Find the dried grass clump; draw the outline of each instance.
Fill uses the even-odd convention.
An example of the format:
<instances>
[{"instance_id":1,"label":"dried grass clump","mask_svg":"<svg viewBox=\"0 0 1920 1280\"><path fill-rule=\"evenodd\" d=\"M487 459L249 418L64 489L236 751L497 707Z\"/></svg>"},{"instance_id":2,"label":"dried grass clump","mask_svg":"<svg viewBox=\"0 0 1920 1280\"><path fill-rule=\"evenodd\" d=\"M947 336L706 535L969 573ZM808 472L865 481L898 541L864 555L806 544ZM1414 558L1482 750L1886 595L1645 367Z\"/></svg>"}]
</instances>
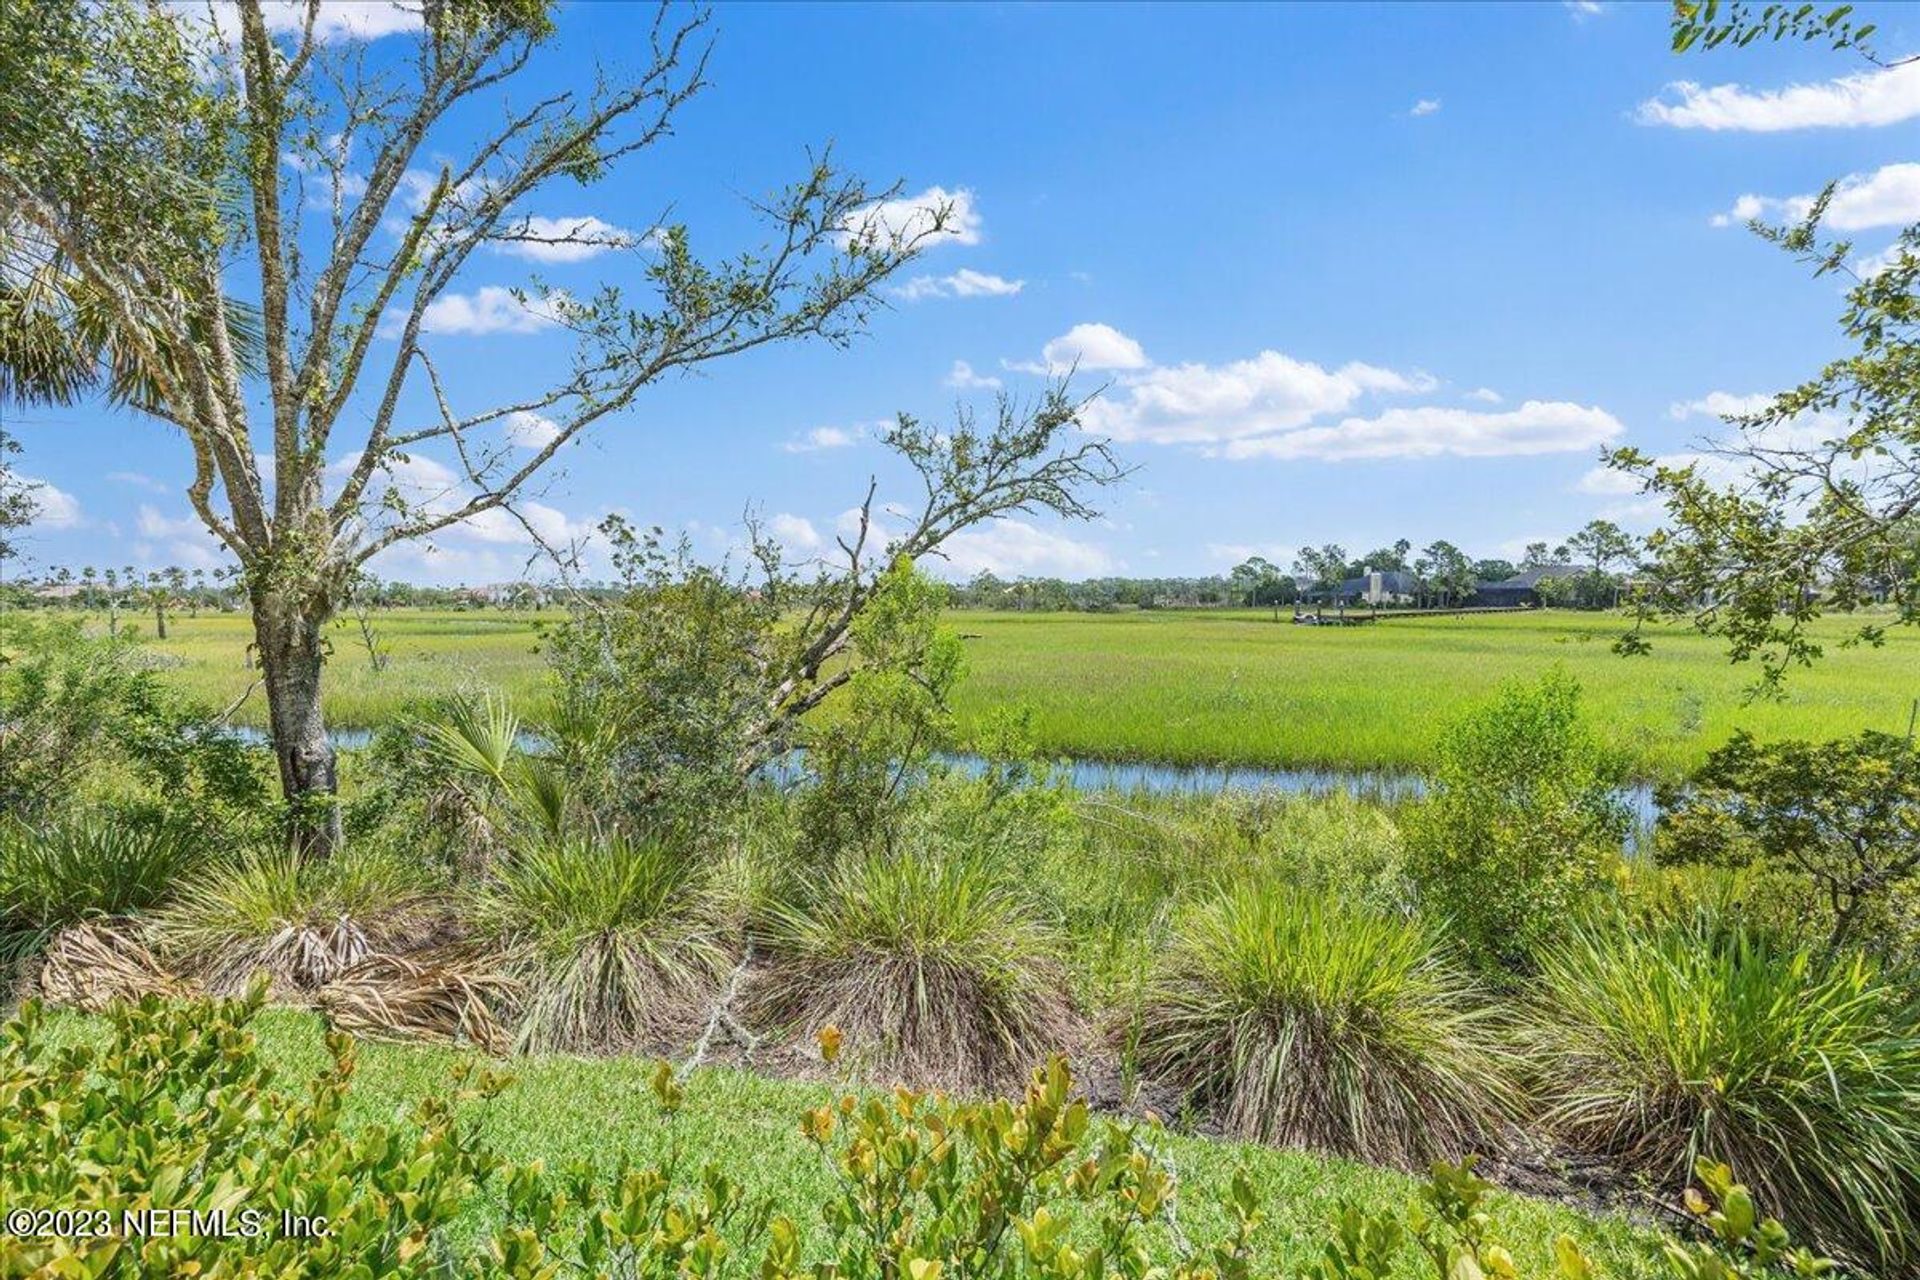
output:
<instances>
[{"instance_id":1,"label":"dried grass clump","mask_svg":"<svg viewBox=\"0 0 1920 1280\"><path fill-rule=\"evenodd\" d=\"M768 907L762 926L769 963L750 999L753 1016L784 1031L811 1037L830 1025L845 1034L849 1060L869 1072L904 1082L978 1092L1011 1087L1051 1052L1071 1047L1083 1030L1067 992L1058 941L1023 892L986 859L932 852L859 856L835 869L818 888L798 902Z\"/></svg>"},{"instance_id":2,"label":"dried grass clump","mask_svg":"<svg viewBox=\"0 0 1920 1280\"><path fill-rule=\"evenodd\" d=\"M256 973L267 972L277 995L311 993L375 954L407 951L429 933L436 905L430 871L421 864L386 851L349 851L325 860L303 859L285 849L244 853L208 867L184 884L173 902L153 917L153 931L160 950L218 994L243 992Z\"/></svg>"},{"instance_id":3,"label":"dried grass clump","mask_svg":"<svg viewBox=\"0 0 1920 1280\"><path fill-rule=\"evenodd\" d=\"M62 930L45 950L36 983L38 994L50 1004L98 1013L115 1001L136 1002L148 996L184 998L197 994L194 985L165 972L144 945L130 934L107 924L81 924Z\"/></svg>"},{"instance_id":4,"label":"dried grass clump","mask_svg":"<svg viewBox=\"0 0 1920 1280\"><path fill-rule=\"evenodd\" d=\"M470 954L444 951L409 957L375 954L348 969L320 990L314 1001L333 1026L348 1033L374 1038L472 1044L492 1055L508 1053L512 1039L495 1011L513 1003L518 987L508 979L480 968Z\"/></svg>"}]
</instances>

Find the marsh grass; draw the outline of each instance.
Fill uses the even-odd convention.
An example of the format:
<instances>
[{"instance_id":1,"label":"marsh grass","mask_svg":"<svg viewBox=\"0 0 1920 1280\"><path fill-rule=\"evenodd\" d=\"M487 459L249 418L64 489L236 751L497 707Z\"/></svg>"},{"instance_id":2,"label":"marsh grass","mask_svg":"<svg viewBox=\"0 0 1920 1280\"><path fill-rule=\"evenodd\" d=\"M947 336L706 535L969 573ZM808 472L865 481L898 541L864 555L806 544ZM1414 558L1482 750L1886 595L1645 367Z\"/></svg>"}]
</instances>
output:
<instances>
[{"instance_id":1,"label":"marsh grass","mask_svg":"<svg viewBox=\"0 0 1920 1280\"><path fill-rule=\"evenodd\" d=\"M1293 627L1260 613L1209 610L1087 614L954 613L946 621L963 635L969 673L955 692L955 709L963 738L982 730L998 708L1031 706L1034 741L1047 754L1252 765L1417 768L1425 764L1443 727L1506 678L1534 676L1559 663L1580 681L1609 745L1628 754L1636 774L1677 776L1742 726L1762 737L1836 738L1866 728L1903 729L1911 691L1898 677L1920 662L1920 631L1891 627L1884 647L1840 648L1848 620L1822 620L1813 630L1829 642L1822 661L1790 681L1783 703L1744 701L1752 672L1727 664L1722 646L1683 627L1659 629L1651 656L1623 660L1609 649L1624 620L1614 615L1565 612L1397 620L1356 628ZM559 615L398 609L375 612L375 623L393 659L386 671L373 672L348 620L339 622L327 679L327 714L336 725L383 725L420 700L490 689L509 698L531 723L548 715L550 686L535 627ZM175 620L168 641L151 646L168 660L159 677L212 705L225 706L244 691L257 673L246 668L247 620L238 614ZM256 692L236 713L240 723L263 724L265 705Z\"/></svg>"},{"instance_id":2,"label":"marsh grass","mask_svg":"<svg viewBox=\"0 0 1920 1280\"><path fill-rule=\"evenodd\" d=\"M1173 1085L1231 1136L1340 1154L1405 1168L1497 1148L1505 1122L1519 1110L1514 1057L1486 995L1450 954L1436 931L1423 923L1284 888L1242 884L1182 912L1167 953L1149 978L1136 1024L1130 1030L1143 1074Z\"/></svg>"},{"instance_id":3,"label":"marsh grass","mask_svg":"<svg viewBox=\"0 0 1920 1280\"><path fill-rule=\"evenodd\" d=\"M150 917L149 926L163 957L216 993L240 993L256 972L265 971L279 991L305 992L317 989L376 952L403 951L417 944L431 929L441 907L436 876L429 867L399 852L377 848L354 848L326 860L304 859L285 849L250 849L206 864L184 882L172 902Z\"/></svg>"},{"instance_id":4,"label":"marsh grass","mask_svg":"<svg viewBox=\"0 0 1920 1280\"><path fill-rule=\"evenodd\" d=\"M792 900L769 903L758 926L768 965L748 999L756 1019L778 1030L808 1037L831 1024L846 1034L848 1059L878 1078L980 1091L1012 1084L1049 1052L1073 1047L1081 1027L1068 993L1059 938L1008 868L986 857L921 847L897 853L852 854Z\"/></svg>"},{"instance_id":5,"label":"marsh grass","mask_svg":"<svg viewBox=\"0 0 1920 1280\"><path fill-rule=\"evenodd\" d=\"M502 860L471 900L469 915L477 935L499 952L504 972L524 988L516 1039L521 1049L612 1050L655 1045L680 1033L730 962L731 943L697 859L657 842L581 838L528 845Z\"/></svg>"},{"instance_id":6,"label":"marsh grass","mask_svg":"<svg viewBox=\"0 0 1920 1280\"><path fill-rule=\"evenodd\" d=\"M1587 924L1545 953L1523 1040L1545 1104L1543 1124L1577 1148L1606 1157L1671 1194L1683 1189L1698 1155L1729 1163L1799 1236L1869 1271L1899 1272L1920 1257L1920 1029L1911 998L1858 959L1822 968L1808 951L1771 947L1743 929L1702 917L1632 926Z\"/></svg>"}]
</instances>

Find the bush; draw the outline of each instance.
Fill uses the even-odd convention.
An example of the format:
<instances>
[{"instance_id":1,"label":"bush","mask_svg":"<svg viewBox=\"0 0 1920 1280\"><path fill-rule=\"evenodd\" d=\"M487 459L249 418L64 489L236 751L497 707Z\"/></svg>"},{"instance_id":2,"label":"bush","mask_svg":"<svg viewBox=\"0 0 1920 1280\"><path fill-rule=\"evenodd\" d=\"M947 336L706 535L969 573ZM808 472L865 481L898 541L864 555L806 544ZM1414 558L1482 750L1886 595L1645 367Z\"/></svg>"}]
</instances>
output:
<instances>
[{"instance_id":1,"label":"bush","mask_svg":"<svg viewBox=\"0 0 1920 1280\"><path fill-rule=\"evenodd\" d=\"M247 851L207 865L183 884L174 900L152 917L151 928L161 953L217 993L238 993L262 970L280 990L313 991L374 953L407 949L430 929L438 904L431 870L398 852L358 847L323 860L307 859L284 849Z\"/></svg>"},{"instance_id":2,"label":"bush","mask_svg":"<svg viewBox=\"0 0 1920 1280\"><path fill-rule=\"evenodd\" d=\"M894 855L873 853L850 857L794 902L769 906L760 925L770 964L750 1000L759 1019L812 1034L831 1024L842 1028L861 1065L885 1076L979 1090L1005 1084L1070 1040L1079 1025L1065 990L1057 937L1042 921L1028 896L988 859L921 848Z\"/></svg>"},{"instance_id":3,"label":"bush","mask_svg":"<svg viewBox=\"0 0 1920 1280\"><path fill-rule=\"evenodd\" d=\"M1265 886L1243 885L1189 909L1178 919L1172 944L1149 979L1134 1033L1141 1071L1177 1086L1231 1134L1280 1145L1296 1145L1408 1167L1435 1157L1455 1158L1493 1143L1516 1102L1510 1054L1474 981L1451 961L1435 929L1418 921L1375 914L1333 900Z\"/></svg>"},{"instance_id":4,"label":"bush","mask_svg":"<svg viewBox=\"0 0 1920 1280\"><path fill-rule=\"evenodd\" d=\"M1545 952L1524 1035L1530 1061L1540 1073L1548 1127L1571 1143L1677 1193L1699 1157L1730 1163L1800 1232L1822 1248L1869 1268L1911 1266L1920 1251L1920 1034L1911 1007L1862 960L1822 967L1805 951L1771 950L1740 928L1704 919L1635 929L1585 926Z\"/></svg>"},{"instance_id":5,"label":"bush","mask_svg":"<svg viewBox=\"0 0 1920 1280\"><path fill-rule=\"evenodd\" d=\"M0 958L17 959L37 951L60 929L86 921L146 911L160 903L173 891L180 876L199 861L200 842L180 826L132 819L123 814L75 814L37 825L16 821L0 822Z\"/></svg>"},{"instance_id":6,"label":"bush","mask_svg":"<svg viewBox=\"0 0 1920 1280\"><path fill-rule=\"evenodd\" d=\"M1407 826L1408 868L1426 912L1449 919L1451 930L1476 960L1523 969L1534 946L1559 928L1586 893L1603 883L1605 867L1618 856L1627 816L1612 792L1616 772L1580 716L1578 683L1556 670L1535 683L1510 683L1489 703L1466 714L1440 736L1428 797L1412 810Z\"/></svg>"},{"instance_id":7,"label":"bush","mask_svg":"<svg viewBox=\"0 0 1920 1280\"><path fill-rule=\"evenodd\" d=\"M625 1049L659 1040L681 1028L724 970L728 955L697 867L689 857L664 844L581 840L530 846L500 864L476 896L471 915L476 930L503 953L506 971L525 986L518 1041L527 1049Z\"/></svg>"}]
</instances>

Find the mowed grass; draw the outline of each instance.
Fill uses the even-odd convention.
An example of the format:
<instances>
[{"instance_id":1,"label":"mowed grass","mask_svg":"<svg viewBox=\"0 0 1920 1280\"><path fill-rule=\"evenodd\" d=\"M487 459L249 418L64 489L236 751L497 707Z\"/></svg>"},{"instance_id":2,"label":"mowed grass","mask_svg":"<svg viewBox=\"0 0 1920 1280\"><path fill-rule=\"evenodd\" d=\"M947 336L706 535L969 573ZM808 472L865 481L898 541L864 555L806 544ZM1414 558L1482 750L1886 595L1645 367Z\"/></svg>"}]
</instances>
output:
<instances>
[{"instance_id":1,"label":"mowed grass","mask_svg":"<svg viewBox=\"0 0 1920 1280\"><path fill-rule=\"evenodd\" d=\"M542 1055L499 1063L514 1080L484 1111L483 1134L497 1152L518 1163L539 1159L556 1169L581 1160L607 1171L625 1157L642 1164L665 1163L671 1136L652 1101L648 1059ZM1226 1227L1217 1206L1236 1168L1247 1168L1269 1217L1259 1233L1259 1275L1294 1274L1317 1256L1339 1202L1346 1198L1370 1210L1410 1208L1418 1183L1405 1175L1348 1161L1174 1134L1163 1140L1181 1179L1180 1222L1197 1243L1221 1237ZM818 1253L825 1240L818 1207L833 1190L832 1174L800 1136L798 1115L832 1096L823 1086L779 1081L744 1070L714 1067L693 1072L676 1134L689 1184L709 1162L795 1220ZM1570 1233L1614 1280L1656 1274L1653 1234L1617 1215L1590 1216L1551 1202L1502 1193L1493 1208L1496 1232L1512 1249L1524 1275L1550 1273L1554 1237ZM350 1090L345 1119L348 1128L397 1120L423 1095L447 1092L461 1050L365 1042ZM325 1064L321 1021L310 1013L269 1009L254 1024L263 1055L286 1088L308 1079ZM106 1029L99 1019L54 1011L50 1028L60 1040L100 1041ZM490 1226L490 1205L475 1205L473 1229Z\"/></svg>"},{"instance_id":2,"label":"mowed grass","mask_svg":"<svg viewBox=\"0 0 1920 1280\"><path fill-rule=\"evenodd\" d=\"M1783 703L1746 701L1757 668L1728 664L1721 643L1683 628L1663 628L1649 657L1620 658L1609 647L1624 623L1616 616L1568 612L1395 620L1354 628L1296 627L1262 613L1192 612L1097 614L954 613L949 621L963 636L969 671L955 698L962 731L970 733L993 708L1022 703L1032 708L1037 744L1049 754L1241 765L1416 768L1428 759L1441 726L1501 681L1562 664L1582 682L1595 723L1643 776L1682 772L1740 727L1764 737L1833 737L1870 727L1903 732L1920 685L1920 631L1894 629L1883 647L1840 647L1851 628L1843 618L1821 624L1827 656L1811 670L1793 672ZM328 714L338 726L382 724L413 699L463 690L497 689L537 718L549 694L535 626L558 615L396 610L377 615L375 627L393 662L375 674L350 618L329 627ZM170 681L222 707L243 693L253 676L243 663L249 625L239 614L175 619L169 641L152 646ZM265 703L256 690L235 715L241 724L264 724Z\"/></svg>"}]
</instances>

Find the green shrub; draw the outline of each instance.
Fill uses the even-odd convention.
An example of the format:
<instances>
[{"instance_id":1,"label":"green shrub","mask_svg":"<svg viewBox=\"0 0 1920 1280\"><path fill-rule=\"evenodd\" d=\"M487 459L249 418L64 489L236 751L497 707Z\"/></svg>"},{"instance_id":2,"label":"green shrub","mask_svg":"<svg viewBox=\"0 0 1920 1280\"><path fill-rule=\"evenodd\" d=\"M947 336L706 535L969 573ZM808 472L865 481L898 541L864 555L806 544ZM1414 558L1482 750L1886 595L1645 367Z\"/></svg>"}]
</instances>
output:
<instances>
[{"instance_id":1,"label":"green shrub","mask_svg":"<svg viewBox=\"0 0 1920 1280\"><path fill-rule=\"evenodd\" d=\"M1742 929L1706 919L1637 928L1582 927L1545 951L1524 1034L1529 1061L1540 1074L1546 1125L1568 1142L1678 1192L1699 1157L1732 1164L1795 1229L1823 1249L1870 1268L1912 1266L1920 1247L1920 1035L1911 1004L1861 960L1821 967L1806 951L1784 952L1762 945Z\"/></svg>"},{"instance_id":2,"label":"green shrub","mask_svg":"<svg viewBox=\"0 0 1920 1280\"><path fill-rule=\"evenodd\" d=\"M0 823L0 957L19 957L38 950L54 932L82 921L143 912L161 903L174 889L179 878L200 860L201 840L179 826L111 813L73 814L39 824L11 821Z\"/></svg>"},{"instance_id":3,"label":"green shrub","mask_svg":"<svg viewBox=\"0 0 1920 1280\"><path fill-rule=\"evenodd\" d=\"M357 846L326 860L306 859L284 849L249 850L205 865L183 884L172 902L153 915L150 926L162 955L218 993L244 990L257 972L265 971L280 989L313 990L374 952L407 949L428 931L439 907L433 870L397 851Z\"/></svg>"},{"instance_id":4,"label":"green shrub","mask_svg":"<svg viewBox=\"0 0 1920 1280\"><path fill-rule=\"evenodd\" d=\"M505 970L526 988L518 1037L523 1047L535 1049L624 1049L660 1040L682 1028L725 969L728 951L696 862L678 850L661 843L579 839L527 847L501 863L479 891L470 909L475 930L503 953Z\"/></svg>"},{"instance_id":5,"label":"green shrub","mask_svg":"<svg viewBox=\"0 0 1920 1280\"><path fill-rule=\"evenodd\" d=\"M1230 1133L1278 1145L1298 1145L1407 1167L1438 1156L1457 1157L1492 1144L1515 1105L1511 1055L1474 980L1452 961L1436 930L1420 921L1372 913L1326 898L1266 886L1242 885L1187 910L1177 919L1172 942L1149 980L1133 1034L1141 1071L1175 1085Z\"/></svg>"},{"instance_id":6,"label":"green shrub","mask_svg":"<svg viewBox=\"0 0 1920 1280\"><path fill-rule=\"evenodd\" d=\"M770 965L751 998L757 1017L780 1027L814 1033L831 1024L845 1031L861 1065L885 1076L975 1089L1003 1085L1070 1040L1077 1026L1059 959L1059 942L1024 892L997 864L983 857L922 848L891 855L874 853L850 857L790 903L775 903L765 911L759 929Z\"/></svg>"},{"instance_id":7,"label":"green shrub","mask_svg":"<svg viewBox=\"0 0 1920 1280\"><path fill-rule=\"evenodd\" d=\"M1489 703L1468 713L1441 734L1426 800L1411 809L1407 826L1408 867L1426 913L1448 918L1453 933L1475 959L1523 969L1535 944L1554 933L1586 894L1604 882L1604 870L1618 855L1627 816L1611 790L1617 773L1580 715L1578 683L1556 670L1535 683L1511 682Z\"/></svg>"}]
</instances>

